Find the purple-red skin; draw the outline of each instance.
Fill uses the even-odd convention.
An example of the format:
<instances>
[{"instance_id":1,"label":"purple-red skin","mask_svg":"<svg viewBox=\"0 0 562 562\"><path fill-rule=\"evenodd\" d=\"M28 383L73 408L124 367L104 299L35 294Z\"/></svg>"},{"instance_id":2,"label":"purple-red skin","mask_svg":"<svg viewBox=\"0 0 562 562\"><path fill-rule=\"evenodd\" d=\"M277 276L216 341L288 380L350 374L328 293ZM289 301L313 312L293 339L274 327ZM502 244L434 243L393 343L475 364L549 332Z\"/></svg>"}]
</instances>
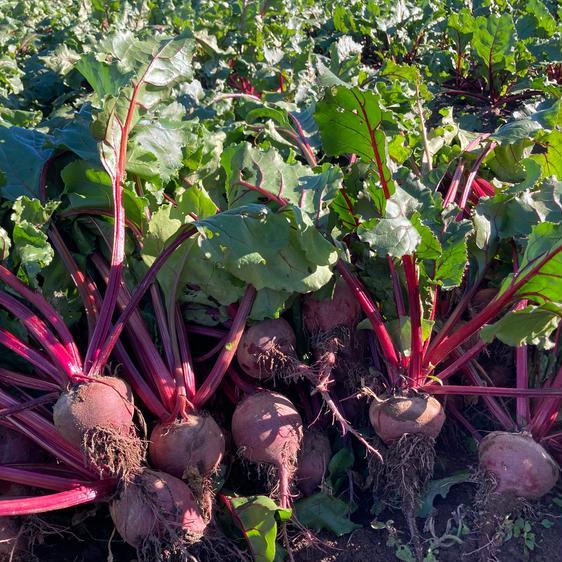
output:
<instances>
[{"instance_id":1,"label":"purple-red skin","mask_svg":"<svg viewBox=\"0 0 562 562\"><path fill-rule=\"evenodd\" d=\"M151 538L161 538L165 541L167 528L177 531L179 538L184 532L191 543L203 538L207 524L198 506L194 495L189 487L181 480L163 472L145 469L134 477L133 482L124 487L119 497L110 503L110 512L115 526L120 535L129 545L140 549L145 541Z\"/></svg>"},{"instance_id":2,"label":"purple-red skin","mask_svg":"<svg viewBox=\"0 0 562 562\"><path fill-rule=\"evenodd\" d=\"M232 433L235 444L244 458L252 463L268 463L278 468L280 485L279 490L281 507L288 507L289 501L289 485L292 478L303 433L303 426L301 417L295 407L289 399L279 393L264 391L249 396L239 403L232 418Z\"/></svg>"},{"instance_id":3,"label":"purple-red skin","mask_svg":"<svg viewBox=\"0 0 562 562\"><path fill-rule=\"evenodd\" d=\"M304 496L310 496L316 490L323 480L331 457L331 448L328 436L324 433L319 431L308 429L304 433L301 449L299 451L297 463L297 470L295 479L298 487Z\"/></svg>"},{"instance_id":4,"label":"purple-red skin","mask_svg":"<svg viewBox=\"0 0 562 562\"><path fill-rule=\"evenodd\" d=\"M191 414L186 420L178 421L171 424L157 424L151 434L149 448L149 458L153 466L178 478L183 478L191 468L195 468L201 476L208 476L217 470L225 452L225 439L222 431L211 415Z\"/></svg>"},{"instance_id":5,"label":"purple-red skin","mask_svg":"<svg viewBox=\"0 0 562 562\"><path fill-rule=\"evenodd\" d=\"M338 327L344 327L354 330L361 316L362 309L360 304L352 291L342 278L336 282L334 293L332 298L317 300L312 293L307 295L303 298L302 314L305 328L309 333L326 333Z\"/></svg>"},{"instance_id":6,"label":"purple-red skin","mask_svg":"<svg viewBox=\"0 0 562 562\"><path fill-rule=\"evenodd\" d=\"M60 433L69 441L77 446L81 446L84 436L88 431L101 428L114 429L126 436L132 435L133 429L133 420L134 410L133 397L130 387L121 379L114 377L100 377L98 380L79 384L62 394L53 407L53 417L54 423Z\"/></svg>"},{"instance_id":7,"label":"purple-red skin","mask_svg":"<svg viewBox=\"0 0 562 562\"><path fill-rule=\"evenodd\" d=\"M433 397L419 394L413 394L408 396L392 396L384 400L374 400L371 404L369 411L370 422L378 436L387 444L392 444L405 434L421 434L434 438L438 436L445 421L444 409L439 401Z\"/></svg>"},{"instance_id":8,"label":"purple-red skin","mask_svg":"<svg viewBox=\"0 0 562 562\"><path fill-rule=\"evenodd\" d=\"M555 486L560 474L559 466L546 450L527 433L514 433L498 431L489 434L483 438L479 445L479 462L481 467L494 475L497 481L496 493L509 494L528 499L538 499L545 495Z\"/></svg>"},{"instance_id":9,"label":"purple-red skin","mask_svg":"<svg viewBox=\"0 0 562 562\"><path fill-rule=\"evenodd\" d=\"M268 319L258 323L246 329L240 341L236 354L239 365L247 375L259 380L264 380L270 378L276 374L276 370L282 370L283 365L279 365L277 369L274 362L270 372L264 370L264 364L259 362L260 355L276 350L292 358L296 358L296 337L290 324L283 318Z\"/></svg>"}]
</instances>

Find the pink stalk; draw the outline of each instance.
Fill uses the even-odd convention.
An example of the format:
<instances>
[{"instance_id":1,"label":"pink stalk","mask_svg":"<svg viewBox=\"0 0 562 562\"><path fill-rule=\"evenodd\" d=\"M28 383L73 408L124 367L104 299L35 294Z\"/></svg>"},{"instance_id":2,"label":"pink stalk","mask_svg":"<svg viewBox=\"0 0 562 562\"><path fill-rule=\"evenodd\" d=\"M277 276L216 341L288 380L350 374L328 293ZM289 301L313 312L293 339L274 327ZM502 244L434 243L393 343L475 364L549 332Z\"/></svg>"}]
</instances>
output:
<instances>
[{"instance_id":1,"label":"pink stalk","mask_svg":"<svg viewBox=\"0 0 562 562\"><path fill-rule=\"evenodd\" d=\"M298 119L289 111L289 116L294 124L300 139L303 146L302 149L305 157L310 166L314 168L317 164L316 158L311 146L310 145L302 127Z\"/></svg>"},{"instance_id":2,"label":"pink stalk","mask_svg":"<svg viewBox=\"0 0 562 562\"><path fill-rule=\"evenodd\" d=\"M159 289L156 285L152 285L150 288L152 304L158 328L161 338L161 343L169 370L172 371L174 363L173 352L171 344L171 337L167 326L165 313Z\"/></svg>"},{"instance_id":3,"label":"pink stalk","mask_svg":"<svg viewBox=\"0 0 562 562\"><path fill-rule=\"evenodd\" d=\"M186 332L218 339L223 339L229 333L225 330L220 328L207 326L200 326L195 324L186 326Z\"/></svg>"},{"instance_id":4,"label":"pink stalk","mask_svg":"<svg viewBox=\"0 0 562 562\"><path fill-rule=\"evenodd\" d=\"M95 286L91 281L87 280L86 276L81 272L72 255L54 224L51 224L49 231L49 236L58 254L72 278L77 289L85 309L88 326L88 335L90 340L91 338L97 317L97 309L95 296L94 294L96 290Z\"/></svg>"},{"instance_id":5,"label":"pink stalk","mask_svg":"<svg viewBox=\"0 0 562 562\"><path fill-rule=\"evenodd\" d=\"M177 335L181 365L187 397L190 401L193 399L196 393L196 386L195 375L193 367L193 361L191 355L187 334L185 327L185 323L181 313L180 307L176 304L175 311L176 336Z\"/></svg>"},{"instance_id":6,"label":"pink stalk","mask_svg":"<svg viewBox=\"0 0 562 562\"><path fill-rule=\"evenodd\" d=\"M398 317L405 317L406 313L400 280L393 261L391 256L387 256L387 260L389 267L392 281L393 291Z\"/></svg>"},{"instance_id":7,"label":"pink stalk","mask_svg":"<svg viewBox=\"0 0 562 562\"><path fill-rule=\"evenodd\" d=\"M477 442L481 441L482 437L480 433L458 409L454 402L448 401L446 407L448 414L455 418L461 425L463 425Z\"/></svg>"},{"instance_id":8,"label":"pink stalk","mask_svg":"<svg viewBox=\"0 0 562 562\"><path fill-rule=\"evenodd\" d=\"M81 368L63 345L59 342L45 323L34 313L22 303L10 295L0 290L0 305L16 316L27 330L41 345L46 351L51 358L55 365L65 372L68 377L73 380L75 376L81 373Z\"/></svg>"},{"instance_id":9,"label":"pink stalk","mask_svg":"<svg viewBox=\"0 0 562 562\"><path fill-rule=\"evenodd\" d=\"M481 393L483 401L484 401L490 411L502 425L505 429L515 431L516 429L516 425L504 408L494 397L485 393ZM485 385L473 366L469 363L464 365L462 369L473 385L475 385L480 390L485 387ZM456 358L459 355L458 351L454 351L452 356Z\"/></svg>"},{"instance_id":10,"label":"pink stalk","mask_svg":"<svg viewBox=\"0 0 562 562\"><path fill-rule=\"evenodd\" d=\"M56 402L60 395L60 389L59 391L28 400L12 406L3 408L0 408L0 419L10 416L14 414L25 410L29 410L48 403Z\"/></svg>"},{"instance_id":11,"label":"pink stalk","mask_svg":"<svg viewBox=\"0 0 562 562\"><path fill-rule=\"evenodd\" d=\"M419 282L414 253L413 257L406 254L403 258L403 262L408 292L410 322L411 338L411 353L409 367L410 386L414 388L418 386L422 383L423 377L421 367L423 342L422 325L422 314L419 287Z\"/></svg>"},{"instance_id":12,"label":"pink stalk","mask_svg":"<svg viewBox=\"0 0 562 562\"><path fill-rule=\"evenodd\" d=\"M442 381L447 379L456 373L465 365L480 353L487 344L481 339L477 344L465 352L465 351L452 363L440 372L435 375L437 377ZM436 382L431 382L428 386L437 385L439 384Z\"/></svg>"},{"instance_id":13,"label":"pink stalk","mask_svg":"<svg viewBox=\"0 0 562 562\"><path fill-rule=\"evenodd\" d=\"M0 516L20 516L41 513L63 509L107 499L111 496L115 485L113 481L104 480L96 482L70 490L42 496L25 498L7 499L0 499Z\"/></svg>"},{"instance_id":14,"label":"pink stalk","mask_svg":"<svg viewBox=\"0 0 562 562\"><path fill-rule=\"evenodd\" d=\"M220 351L228 341L228 333L226 333L223 338L219 339L215 345L208 351L200 356L194 357L194 362L198 363L206 361L215 355L220 352Z\"/></svg>"},{"instance_id":15,"label":"pink stalk","mask_svg":"<svg viewBox=\"0 0 562 562\"><path fill-rule=\"evenodd\" d=\"M0 264L0 280L17 292L37 309L47 320L55 330L66 348L68 353L72 356L76 364L81 366L81 358L73 337L60 314L54 308L41 294L33 291L23 283L12 273Z\"/></svg>"},{"instance_id":16,"label":"pink stalk","mask_svg":"<svg viewBox=\"0 0 562 562\"><path fill-rule=\"evenodd\" d=\"M450 185L446 195L443 202L443 208L446 208L448 205L452 204L455 199L457 194L460 181L464 172L464 162L461 158L456 168Z\"/></svg>"},{"instance_id":17,"label":"pink stalk","mask_svg":"<svg viewBox=\"0 0 562 562\"><path fill-rule=\"evenodd\" d=\"M470 172L465 185L459 206L461 210L465 209L469 194L474 180L483 161L490 152L494 149L498 142L492 141L487 147L483 149L474 164ZM458 215L456 220L461 220Z\"/></svg>"},{"instance_id":18,"label":"pink stalk","mask_svg":"<svg viewBox=\"0 0 562 562\"><path fill-rule=\"evenodd\" d=\"M528 389L529 385L528 366L528 348L525 344L516 348L516 355L515 359L516 363L516 385L518 389ZM518 397L516 401L516 419L517 423L520 427L524 428L528 425L531 418L530 405L529 401L523 397ZM516 309L523 309L527 303L526 299L516 306Z\"/></svg>"},{"instance_id":19,"label":"pink stalk","mask_svg":"<svg viewBox=\"0 0 562 562\"><path fill-rule=\"evenodd\" d=\"M496 191L493 185L482 177L476 177L474 181L479 187L483 194L483 196L488 196L490 197L495 195L495 191Z\"/></svg>"},{"instance_id":20,"label":"pink stalk","mask_svg":"<svg viewBox=\"0 0 562 562\"><path fill-rule=\"evenodd\" d=\"M131 313L126 326L127 335L131 339L135 351L143 365L143 371L149 374L158 392L163 403L168 410L172 410L175 402L174 387L174 380L169 370L163 361L139 312L136 308ZM131 298L128 288L122 283L119 290L117 303L121 311L125 310ZM107 283L109 271L107 265L98 253L92 256L92 261Z\"/></svg>"},{"instance_id":21,"label":"pink stalk","mask_svg":"<svg viewBox=\"0 0 562 562\"><path fill-rule=\"evenodd\" d=\"M0 381L11 386L27 388L46 391L50 392L55 391L60 391L60 386L51 382L39 379L37 376L29 376L6 369L0 368Z\"/></svg>"},{"instance_id":22,"label":"pink stalk","mask_svg":"<svg viewBox=\"0 0 562 562\"><path fill-rule=\"evenodd\" d=\"M478 314L450 336L444 339L429 350L427 355L424 359L424 367L431 365L436 365L449 355L449 353L468 339L484 325L493 319L510 303L517 292L526 282L537 274L545 265L562 251L562 243L559 246L541 258L536 260L536 265L528 269L526 273L519 272L513 278L510 285L503 293L498 295Z\"/></svg>"},{"instance_id":23,"label":"pink stalk","mask_svg":"<svg viewBox=\"0 0 562 562\"><path fill-rule=\"evenodd\" d=\"M92 216L114 217L114 213L108 210L96 208L84 208L86 207L78 209L71 209L63 211L58 215L64 218L83 215L88 216ZM131 231L134 235L135 239L142 240L143 236L143 233L137 225L133 221L126 217L125 218L125 224Z\"/></svg>"},{"instance_id":24,"label":"pink stalk","mask_svg":"<svg viewBox=\"0 0 562 562\"><path fill-rule=\"evenodd\" d=\"M200 409L209 399L214 393L220 384L224 376L234 357L244 330L247 318L250 312L256 295L256 291L254 287L249 284L241 300L229 332L228 344L224 346L217 360L210 373L195 395L193 402L196 409Z\"/></svg>"},{"instance_id":25,"label":"pink stalk","mask_svg":"<svg viewBox=\"0 0 562 562\"><path fill-rule=\"evenodd\" d=\"M51 490L60 491L68 490L82 486L87 486L89 482L72 478L57 476L36 471L4 465L0 465L0 480L11 482L23 485Z\"/></svg>"},{"instance_id":26,"label":"pink stalk","mask_svg":"<svg viewBox=\"0 0 562 562\"><path fill-rule=\"evenodd\" d=\"M110 355L125 325L137 307L146 292L154 281L160 269L173 252L187 239L194 235L196 230L189 226L186 229L179 233L175 240L168 245L155 260L133 293L129 302L125 308L121 313L104 345L101 349L92 372L98 372L106 365Z\"/></svg>"},{"instance_id":27,"label":"pink stalk","mask_svg":"<svg viewBox=\"0 0 562 562\"><path fill-rule=\"evenodd\" d=\"M68 379L64 376L51 364L47 358L20 340L12 334L0 327L0 344L6 347L48 375L62 387L68 382Z\"/></svg>"},{"instance_id":28,"label":"pink stalk","mask_svg":"<svg viewBox=\"0 0 562 562\"><path fill-rule=\"evenodd\" d=\"M461 395L492 396L512 398L524 397L525 398L535 398L556 397L562 400L562 388L545 389L523 388L476 386L458 385L435 385L425 385L419 389L430 394L443 395Z\"/></svg>"},{"instance_id":29,"label":"pink stalk","mask_svg":"<svg viewBox=\"0 0 562 562\"><path fill-rule=\"evenodd\" d=\"M539 441L545 437L552 428L556 422L559 410L562 405L562 399L548 399L540 402L537 408L529 426L529 430L535 439ZM555 388L559 389L562 388L562 366L550 384L549 389Z\"/></svg>"},{"instance_id":30,"label":"pink stalk","mask_svg":"<svg viewBox=\"0 0 562 562\"><path fill-rule=\"evenodd\" d=\"M385 360L391 382L394 386L398 381L399 365L398 355L393 342L387 330L380 312L374 304L364 288L358 278L351 273L347 268L344 262L341 259L337 261L336 267L358 300L364 312L370 321L380 346L381 352Z\"/></svg>"}]
</instances>

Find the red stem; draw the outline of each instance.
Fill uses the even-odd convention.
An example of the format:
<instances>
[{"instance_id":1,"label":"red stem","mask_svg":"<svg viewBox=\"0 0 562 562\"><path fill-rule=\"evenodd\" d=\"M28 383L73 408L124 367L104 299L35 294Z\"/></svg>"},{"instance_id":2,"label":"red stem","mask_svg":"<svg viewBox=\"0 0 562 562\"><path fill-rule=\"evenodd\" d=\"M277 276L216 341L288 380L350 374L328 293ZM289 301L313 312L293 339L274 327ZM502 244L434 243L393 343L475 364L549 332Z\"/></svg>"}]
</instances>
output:
<instances>
[{"instance_id":1,"label":"red stem","mask_svg":"<svg viewBox=\"0 0 562 562\"><path fill-rule=\"evenodd\" d=\"M60 391L60 386L51 382L39 379L37 376L29 376L6 369L0 368L0 381L11 386L27 388L37 390L41 390L50 392L55 391Z\"/></svg>"},{"instance_id":2,"label":"red stem","mask_svg":"<svg viewBox=\"0 0 562 562\"><path fill-rule=\"evenodd\" d=\"M4 418L22 411L29 410L39 406L57 401L60 395L60 391L55 392L35 398L26 401L10 407L0 408L0 419Z\"/></svg>"},{"instance_id":3,"label":"red stem","mask_svg":"<svg viewBox=\"0 0 562 562\"><path fill-rule=\"evenodd\" d=\"M220 384L225 374L233 359L240 341L242 334L244 330L247 318L250 313L256 295L256 291L253 286L249 285L246 289L245 293L241 300L229 332L228 344L224 346L216 362L207 378L198 390L194 398L193 403L196 409L201 409L204 404L210 399Z\"/></svg>"},{"instance_id":4,"label":"red stem","mask_svg":"<svg viewBox=\"0 0 562 562\"><path fill-rule=\"evenodd\" d=\"M558 389L541 389L527 388L523 389L508 387L492 387L477 385L478 386L458 385L445 385L433 384L420 387L422 391L430 394L443 395L464 395L491 396L513 398L542 398L555 396L562 400L562 388Z\"/></svg>"},{"instance_id":5,"label":"red stem","mask_svg":"<svg viewBox=\"0 0 562 562\"><path fill-rule=\"evenodd\" d=\"M115 485L113 481L104 480L70 490L42 496L25 498L9 499L0 499L0 516L4 517L9 516L20 516L41 513L68 508L101 500L108 499L113 492Z\"/></svg>"},{"instance_id":6,"label":"red stem","mask_svg":"<svg viewBox=\"0 0 562 562\"><path fill-rule=\"evenodd\" d=\"M403 258L403 262L408 292L411 336L411 354L409 368L410 386L414 388L422 384L423 378L421 366L422 358L423 337L422 330L422 315L419 288L419 281L415 261L415 253L413 256L405 255Z\"/></svg>"},{"instance_id":7,"label":"red stem","mask_svg":"<svg viewBox=\"0 0 562 562\"><path fill-rule=\"evenodd\" d=\"M187 397L191 402L196 394L196 384L192 358L184 322L179 305L176 304L175 310L176 322L175 320L177 338L178 338L181 365Z\"/></svg>"},{"instance_id":8,"label":"red stem","mask_svg":"<svg viewBox=\"0 0 562 562\"><path fill-rule=\"evenodd\" d=\"M562 399L549 399L541 401L538 406L529 427L529 430L535 439L539 441L547 435L556 422L560 408L562 405ZM562 388L562 368L561 366L548 388Z\"/></svg>"},{"instance_id":9,"label":"red stem","mask_svg":"<svg viewBox=\"0 0 562 562\"><path fill-rule=\"evenodd\" d=\"M381 352L385 360L390 380L393 385L397 383L400 366L397 352L379 311L357 277L352 274L347 268L344 262L341 259L337 261L336 267L358 300L364 312L370 321L380 346Z\"/></svg>"},{"instance_id":10,"label":"red stem","mask_svg":"<svg viewBox=\"0 0 562 562\"><path fill-rule=\"evenodd\" d=\"M406 311L399 277L397 272L393 261L391 256L387 256L387 260L390 271L392 281L393 291L397 312L399 318L406 316Z\"/></svg>"},{"instance_id":11,"label":"red stem","mask_svg":"<svg viewBox=\"0 0 562 562\"><path fill-rule=\"evenodd\" d=\"M50 490L61 491L69 490L77 487L90 485L88 481L48 474L32 470L4 465L0 465L0 480L11 482L27 486L42 488Z\"/></svg>"}]
</instances>

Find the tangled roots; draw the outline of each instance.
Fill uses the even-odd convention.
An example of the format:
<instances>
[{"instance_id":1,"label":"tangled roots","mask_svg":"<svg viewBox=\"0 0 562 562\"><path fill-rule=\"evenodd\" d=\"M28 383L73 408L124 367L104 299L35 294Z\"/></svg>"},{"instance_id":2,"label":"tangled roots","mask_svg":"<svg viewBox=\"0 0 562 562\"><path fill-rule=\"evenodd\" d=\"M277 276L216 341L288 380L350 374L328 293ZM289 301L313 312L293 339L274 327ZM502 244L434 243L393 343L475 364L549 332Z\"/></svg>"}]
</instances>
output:
<instances>
[{"instance_id":1,"label":"tangled roots","mask_svg":"<svg viewBox=\"0 0 562 562\"><path fill-rule=\"evenodd\" d=\"M404 434L399 440L389 446L385 462L385 477L387 494L397 493L400 499L401 507L405 517L418 560L424 558L419 535L415 520L415 515L418 508L421 492L433 474L435 459L435 439L423 434Z\"/></svg>"},{"instance_id":2,"label":"tangled roots","mask_svg":"<svg viewBox=\"0 0 562 562\"><path fill-rule=\"evenodd\" d=\"M97 467L101 476L109 476L127 481L140 470L146 455L146 445L134 434L125 435L120 431L110 427L99 427L85 432L82 443L82 447L87 465Z\"/></svg>"}]
</instances>

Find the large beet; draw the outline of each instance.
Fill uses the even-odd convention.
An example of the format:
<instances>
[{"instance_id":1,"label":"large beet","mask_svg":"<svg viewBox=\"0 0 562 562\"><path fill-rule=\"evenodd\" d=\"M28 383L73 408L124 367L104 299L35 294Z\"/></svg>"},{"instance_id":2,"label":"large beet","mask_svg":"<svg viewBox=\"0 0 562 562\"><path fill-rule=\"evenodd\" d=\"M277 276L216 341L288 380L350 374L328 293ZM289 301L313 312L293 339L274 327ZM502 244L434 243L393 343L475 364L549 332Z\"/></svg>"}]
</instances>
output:
<instances>
[{"instance_id":1,"label":"large beet","mask_svg":"<svg viewBox=\"0 0 562 562\"><path fill-rule=\"evenodd\" d=\"M434 438L438 437L445 420L445 414L442 406L438 400L430 396L412 393L408 395L398 395L382 400L375 399L371 404L369 412L370 421L378 436L387 444L391 443L399 439L403 434L421 434Z\"/></svg>"},{"instance_id":2,"label":"large beet","mask_svg":"<svg viewBox=\"0 0 562 562\"><path fill-rule=\"evenodd\" d=\"M280 502L283 507L287 507L289 503L289 484L294 474L298 452L303 434L302 419L295 407L289 399L280 394L272 392L260 392L249 396L239 403L234 413L232 421L232 432L234 441L242 456L252 463L268 463L278 468L280 485L279 490Z\"/></svg>"},{"instance_id":3,"label":"large beet","mask_svg":"<svg viewBox=\"0 0 562 562\"><path fill-rule=\"evenodd\" d=\"M211 416L203 414L191 414L186 420L178 421L171 424L157 424L151 434L149 449L149 456L152 463L155 467L179 478L187 476L190 471L195 470L202 476L208 476L217 469L223 457L225 450L225 441L223 433L215 421Z\"/></svg>"},{"instance_id":4,"label":"large beet","mask_svg":"<svg viewBox=\"0 0 562 562\"><path fill-rule=\"evenodd\" d=\"M496 492L505 493L528 499L537 499L549 492L557 482L559 475L559 468L556 462L541 445L534 440L531 435L524 433L514 433L497 431L487 435L479 444L479 458L480 466L494 475L497 481Z\"/></svg>"}]
</instances>

